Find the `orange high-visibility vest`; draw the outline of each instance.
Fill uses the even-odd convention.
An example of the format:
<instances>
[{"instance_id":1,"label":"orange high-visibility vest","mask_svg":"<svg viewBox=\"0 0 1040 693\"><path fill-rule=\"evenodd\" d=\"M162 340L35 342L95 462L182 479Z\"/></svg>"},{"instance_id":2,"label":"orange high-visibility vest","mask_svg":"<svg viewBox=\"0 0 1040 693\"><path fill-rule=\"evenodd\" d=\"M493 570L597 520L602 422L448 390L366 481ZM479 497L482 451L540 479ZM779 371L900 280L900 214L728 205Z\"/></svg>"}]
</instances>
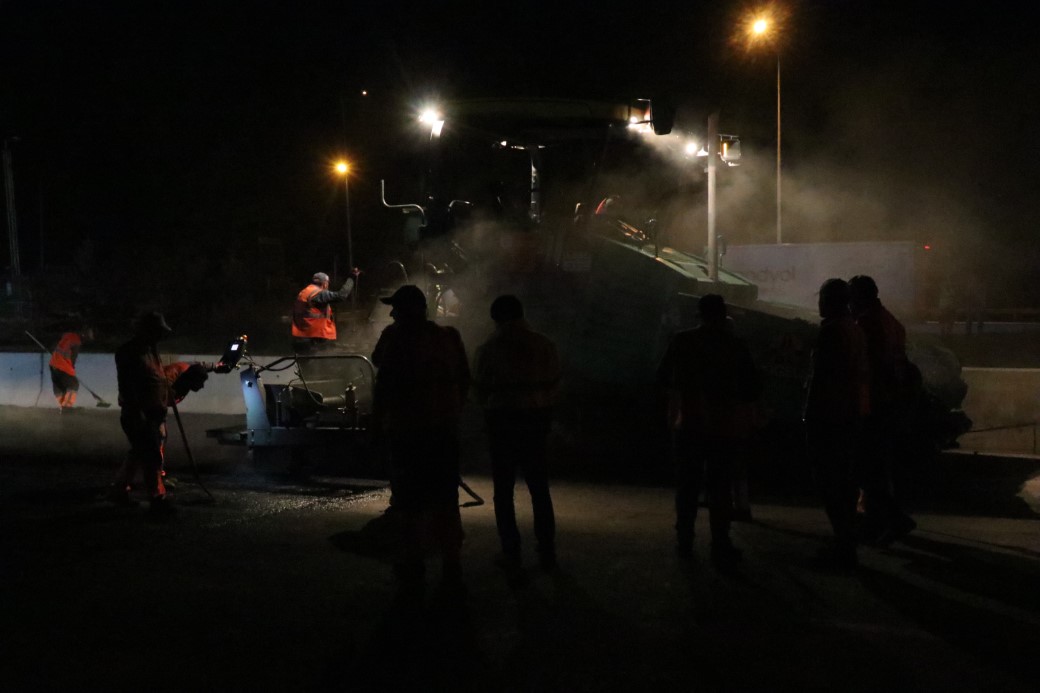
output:
<instances>
[{"instance_id":1,"label":"orange high-visibility vest","mask_svg":"<svg viewBox=\"0 0 1040 693\"><path fill-rule=\"evenodd\" d=\"M57 370L64 372L75 377L75 350L82 345L82 341L78 333L64 333L61 337L50 359L49 365Z\"/></svg>"},{"instance_id":2,"label":"orange high-visibility vest","mask_svg":"<svg viewBox=\"0 0 1040 693\"><path fill-rule=\"evenodd\" d=\"M163 373L169 385L169 398L168 405L171 406L175 403L179 404L184 398L176 398L173 386L176 381L192 364L185 362L175 362L168 365L163 365Z\"/></svg>"},{"instance_id":3,"label":"orange high-visibility vest","mask_svg":"<svg viewBox=\"0 0 1040 693\"><path fill-rule=\"evenodd\" d=\"M313 304L310 299L324 289L312 283L300 291L294 302L292 320L292 336L299 338L319 338L331 340L335 340L337 335L335 324L332 319L332 307L328 304L321 306Z\"/></svg>"}]
</instances>

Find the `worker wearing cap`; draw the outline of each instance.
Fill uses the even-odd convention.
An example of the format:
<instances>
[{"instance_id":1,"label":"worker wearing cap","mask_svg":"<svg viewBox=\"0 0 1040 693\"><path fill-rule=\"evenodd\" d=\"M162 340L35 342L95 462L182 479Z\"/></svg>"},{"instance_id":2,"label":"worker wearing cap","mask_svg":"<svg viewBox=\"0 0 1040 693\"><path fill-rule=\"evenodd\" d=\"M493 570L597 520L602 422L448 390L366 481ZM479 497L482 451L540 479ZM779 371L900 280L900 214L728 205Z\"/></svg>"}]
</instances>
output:
<instances>
[{"instance_id":1,"label":"worker wearing cap","mask_svg":"<svg viewBox=\"0 0 1040 693\"><path fill-rule=\"evenodd\" d=\"M394 565L404 595L420 594L424 583L424 540L429 540L443 559L444 587L453 592L462 588L460 555L463 536L458 504L459 460L460 453L459 420L471 377L464 346L457 330L428 321L426 297L418 287L406 284L382 302L392 306L393 323L382 331L371 358L378 371L374 393L375 431L387 441L391 458L392 506L400 523L404 554Z\"/></svg>"},{"instance_id":2,"label":"worker wearing cap","mask_svg":"<svg viewBox=\"0 0 1040 693\"><path fill-rule=\"evenodd\" d=\"M60 411L65 411L71 409L75 406L79 384L75 367L81 346L93 339L93 329L87 328L77 332L67 332L62 335L51 356L49 364L54 395L59 405Z\"/></svg>"},{"instance_id":3,"label":"worker wearing cap","mask_svg":"<svg viewBox=\"0 0 1040 693\"><path fill-rule=\"evenodd\" d=\"M171 508L167 503L166 490L161 477L162 452L167 406L172 399L171 386L158 355L157 344L172 332L161 313L151 312L141 316L136 323L133 337L117 349L115 356L121 413L120 424L130 444L128 457L110 497L116 503L129 504L129 486L139 467L142 471L145 489L148 494L152 511L160 513L169 512Z\"/></svg>"},{"instance_id":4,"label":"worker wearing cap","mask_svg":"<svg viewBox=\"0 0 1040 693\"><path fill-rule=\"evenodd\" d=\"M359 268L354 268L351 275L338 291L329 291L329 276L323 272L318 272L313 275L311 283L302 289L298 294L293 305L291 330L294 352L298 354L311 354L329 348L336 341L337 333L331 304L343 301L349 296L355 286L355 279L360 273Z\"/></svg>"}]
</instances>

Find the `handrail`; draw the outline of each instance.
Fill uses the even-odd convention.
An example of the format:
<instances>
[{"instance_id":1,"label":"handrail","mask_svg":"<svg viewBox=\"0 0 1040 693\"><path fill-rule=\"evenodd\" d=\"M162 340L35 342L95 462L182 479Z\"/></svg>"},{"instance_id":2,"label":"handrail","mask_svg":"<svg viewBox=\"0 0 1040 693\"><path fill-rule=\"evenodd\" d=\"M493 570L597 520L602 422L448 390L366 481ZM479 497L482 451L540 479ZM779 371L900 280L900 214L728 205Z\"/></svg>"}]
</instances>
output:
<instances>
[{"instance_id":1,"label":"handrail","mask_svg":"<svg viewBox=\"0 0 1040 693\"><path fill-rule=\"evenodd\" d=\"M1037 426L1038 422L1035 421L1034 421L990 427L979 429L972 429L960 435L965 435L973 433L979 433L1013 429Z\"/></svg>"},{"instance_id":2,"label":"handrail","mask_svg":"<svg viewBox=\"0 0 1040 693\"><path fill-rule=\"evenodd\" d=\"M1024 428L1031 427L1032 431L1033 445L1032 443L1033 455L1037 454L1038 446L1038 425L1040 425L1040 421L1030 421L1021 423L990 427L979 429L973 429L961 434L961 436L968 435L972 433L981 433L1005 430L1019 429Z\"/></svg>"},{"instance_id":3,"label":"handrail","mask_svg":"<svg viewBox=\"0 0 1040 693\"><path fill-rule=\"evenodd\" d=\"M425 226L427 222L424 209L420 205L414 204L391 204L386 201L385 194L385 180L381 178L381 200L383 205L388 208L395 209L409 209L418 211L419 214L422 221L422 225Z\"/></svg>"}]
</instances>

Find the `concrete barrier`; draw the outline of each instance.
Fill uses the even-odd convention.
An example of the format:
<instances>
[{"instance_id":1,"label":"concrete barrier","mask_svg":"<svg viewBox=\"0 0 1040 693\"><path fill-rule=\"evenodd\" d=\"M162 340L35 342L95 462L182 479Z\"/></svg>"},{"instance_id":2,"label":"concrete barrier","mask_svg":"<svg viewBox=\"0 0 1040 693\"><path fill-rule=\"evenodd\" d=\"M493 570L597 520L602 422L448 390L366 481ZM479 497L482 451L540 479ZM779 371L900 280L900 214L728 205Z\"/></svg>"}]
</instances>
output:
<instances>
[{"instance_id":1,"label":"concrete barrier","mask_svg":"<svg viewBox=\"0 0 1040 693\"><path fill-rule=\"evenodd\" d=\"M0 404L27 407L58 407L53 395L48 365L50 355L41 353L1 353L0 358ZM245 410L238 371L227 374L210 374L202 391L190 394L178 407L181 412L215 414L244 414ZM83 385L88 386L102 398L113 405L109 411L117 412L117 385L114 356L110 353L81 353L77 361L77 372ZM203 361L216 362L220 355L161 354L163 363ZM288 383L295 375L293 369L285 371L263 373L265 383ZM82 385L77 402L80 407L95 407L95 400ZM272 357L262 362L266 363L276 360Z\"/></svg>"},{"instance_id":2,"label":"concrete barrier","mask_svg":"<svg viewBox=\"0 0 1040 693\"><path fill-rule=\"evenodd\" d=\"M966 434L960 440L963 449L979 451L1030 454L1040 453L1036 422L1040 422L1040 369L963 368L962 376L969 386L963 409L974 423L974 429L1010 428ZM48 367L49 356L41 353L0 353L0 405L55 407ZM245 415L238 371L227 374L211 374L203 390L191 394L178 406L185 413ZM118 412L114 355L110 353L82 353L77 362L77 370L83 382L113 406L109 411ZM187 361L216 361L220 355L162 354L162 362ZM265 383L287 383L295 377L294 369L263 373ZM94 399L81 387L78 405L84 407L94 407ZM266 364L274 361L276 356L262 360Z\"/></svg>"},{"instance_id":3,"label":"concrete barrier","mask_svg":"<svg viewBox=\"0 0 1040 693\"><path fill-rule=\"evenodd\" d=\"M968 392L962 407L973 422L973 431L959 438L962 448L969 450L1026 454L1039 454L1038 423L1040 419L1040 369L1010 368L964 368L961 375L968 385Z\"/></svg>"}]
</instances>

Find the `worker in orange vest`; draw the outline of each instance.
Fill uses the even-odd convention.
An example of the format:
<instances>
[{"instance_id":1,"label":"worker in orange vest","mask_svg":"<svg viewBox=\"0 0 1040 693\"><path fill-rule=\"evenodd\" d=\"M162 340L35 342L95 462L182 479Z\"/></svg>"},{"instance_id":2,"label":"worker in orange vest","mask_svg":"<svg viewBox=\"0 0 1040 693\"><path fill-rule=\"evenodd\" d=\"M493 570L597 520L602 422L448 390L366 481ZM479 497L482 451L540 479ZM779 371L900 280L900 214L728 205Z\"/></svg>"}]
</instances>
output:
<instances>
[{"instance_id":1,"label":"worker in orange vest","mask_svg":"<svg viewBox=\"0 0 1040 693\"><path fill-rule=\"evenodd\" d=\"M336 340L337 333L331 304L347 299L355 286L355 278L361 273L357 267L351 271L352 277L348 278L338 292L329 291L329 276L323 272L314 273L310 284L303 288L296 297L292 313L292 335L294 352L298 354L311 354L330 348Z\"/></svg>"},{"instance_id":2,"label":"worker in orange vest","mask_svg":"<svg viewBox=\"0 0 1040 693\"><path fill-rule=\"evenodd\" d=\"M67 332L62 335L52 353L49 365L54 395L59 405L60 411L65 411L73 408L75 404L79 385L75 366L81 346L85 343L93 340L94 334L90 327L77 332Z\"/></svg>"},{"instance_id":3,"label":"worker in orange vest","mask_svg":"<svg viewBox=\"0 0 1040 693\"><path fill-rule=\"evenodd\" d=\"M172 407L182 402L189 392L197 392L203 388L210 372L223 373L230 372L231 368L222 362L185 362L179 361L163 366L163 372L170 386L168 401L168 405ZM171 489L175 488L177 481L168 475L165 466L165 445L167 438L167 429L164 423L162 431L162 441L160 447L162 458L160 474L166 488Z\"/></svg>"},{"instance_id":4,"label":"worker in orange vest","mask_svg":"<svg viewBox=\"0 0 1040 693\"><path fill-rule=\"evenodd\" d=\"M210 372L229 373L232 368L223 362L175 362L161 367L167 385L164 391L167 408L181 403L189 392L197 392L203 388ZM130 504L129 496L138 466L129 455L118 472L110 499L121 505ZM165 467L165 445L167 438L167 427L164 420L159 428L159 475L163 488L163 492L176 487L176 480L168 476Z\"/></svg>"}]
</instances>

